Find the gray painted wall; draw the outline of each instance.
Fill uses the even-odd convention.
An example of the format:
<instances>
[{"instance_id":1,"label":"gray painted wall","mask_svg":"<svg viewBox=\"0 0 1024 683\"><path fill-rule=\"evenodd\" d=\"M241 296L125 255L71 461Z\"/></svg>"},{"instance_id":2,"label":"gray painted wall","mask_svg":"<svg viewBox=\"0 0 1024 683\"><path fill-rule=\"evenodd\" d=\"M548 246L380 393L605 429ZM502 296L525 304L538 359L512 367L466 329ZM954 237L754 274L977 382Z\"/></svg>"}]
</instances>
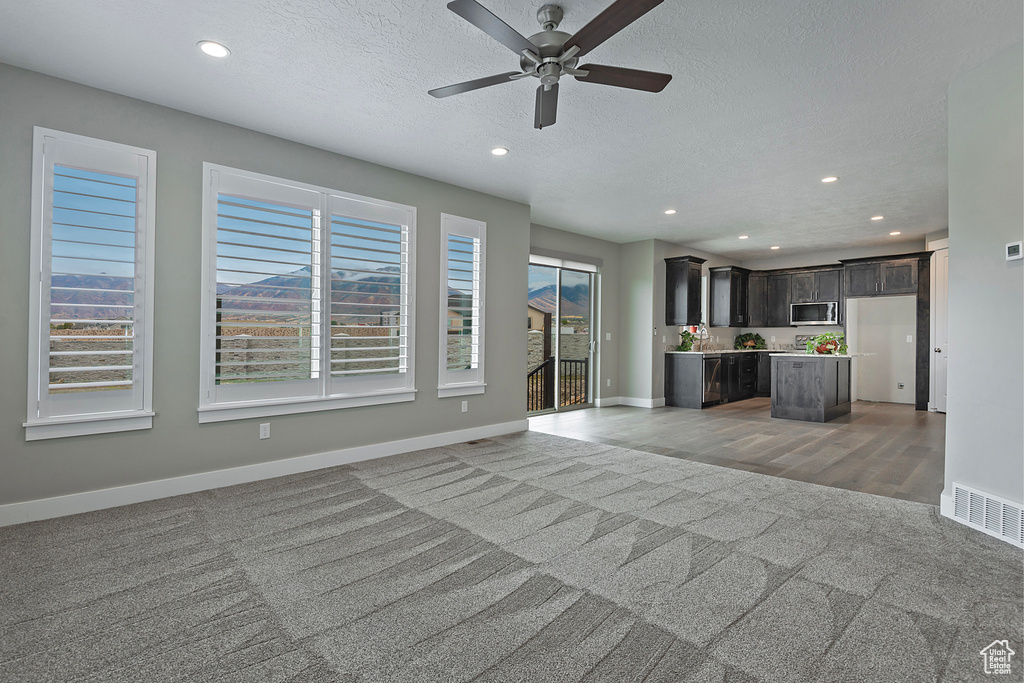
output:
<instances>
[{"instance_id":1,"label":"gray painted wall","mask_svg":"<svg viewBox=\"0 0 1024 683\"><path fill-rule=\"evenodd\" d=\"M0 64L0 276L3 323L0 327L0 416L0 504L31 500L517 420L525 418L525 347L522 334L530 231L528 206L16 68ZM417 398L414 402L271 418L272 439L258 441L257 419L199 426L196 411L199 389L201 169L204 160L415 206L418 210L415 353ZM157 156L154 408L157 414L152 430L32 442L24 442L27 374L31 143L35 125L157 150ZM460 413L459 398L437 399L440 213L445 212L488 222L486 366L487 393L469 397L469 413Z\"/></svg>"},{"instance_id":2,"label":"gray painted wall","mask_svg":"<svg viewBox=\"0 0 1024 683\"><path fill-rule=\"evenodd\" d=\"M1019 44L950 84L948 101L949 159L949 347L945 482L947 496L954 481L1024 505L1024 283L1024 261L1005 261L1004 244L1024 239L1024 208L1021 197L1024 173L1024 45Z\"/></svg>"},{"instance_id":3,"label":"gray painted wall","mask_svg":"<svg viewBox=\"0 0 1024 683\"><path fill-rule=\"evenodd\" d=\"M855 359L856 389L855 400L915 404L916 350L916 296L897 296L847 300L847 307L849 344L851 353L873 354ZM900 383L904 385L903 389L897 388ZM906 341L909 334L911 341Z\"/></svg>"},{"instance_id":4,"label":"gray painted wall","mask_svg":"<svg viewBox=\"0 0 1024 683\"><path fill-rule=\"evenodd\" d=\"M651 376L652 358L654 353L655 295L654 240L646 240L621 245L621 265L619 325L619 371L620 397L649 400L653 397ZM659 332L664 326L663 318L658 326Z\"/></svg>"},{"instance_id":5,"label":"gray painted wall","mask_svg":"<svg viewBox=\"0 0 1024 683\"><path fill-rule=\"evenodd\" d=\"M579 256L599 258L603 261L600 270L600 283L596 300L599 313L597 329L600 335L598 339L599 371L595 381L595 396L602 399L619 396L619 352L620 344L619 311L620 284L621 280L620 245L596 238L588 237L536 224L531 224L530 246ZM606 333L611 333L611 340L606 339Z\"/></svg>"}]
</instances>

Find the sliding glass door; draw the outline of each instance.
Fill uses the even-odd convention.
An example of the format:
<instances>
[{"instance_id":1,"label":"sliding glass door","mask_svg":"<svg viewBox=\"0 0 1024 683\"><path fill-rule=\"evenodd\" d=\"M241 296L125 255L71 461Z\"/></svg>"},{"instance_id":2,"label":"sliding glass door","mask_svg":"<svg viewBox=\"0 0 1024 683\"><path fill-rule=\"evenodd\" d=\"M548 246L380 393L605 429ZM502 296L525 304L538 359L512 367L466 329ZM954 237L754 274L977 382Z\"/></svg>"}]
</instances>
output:
<instances>
[{"instance_id":1,"label":"sliding glass door","mask_svg":"<svg viewBox=\"0 0 1024 683\"><path fill-rule=\"evenodd\" d=\"M557 266L530 264L529 269L528 336L528 413L592 406L593 402L592 386L595 351L593 320L593 273Z\"/></svg>"}]
</instances>

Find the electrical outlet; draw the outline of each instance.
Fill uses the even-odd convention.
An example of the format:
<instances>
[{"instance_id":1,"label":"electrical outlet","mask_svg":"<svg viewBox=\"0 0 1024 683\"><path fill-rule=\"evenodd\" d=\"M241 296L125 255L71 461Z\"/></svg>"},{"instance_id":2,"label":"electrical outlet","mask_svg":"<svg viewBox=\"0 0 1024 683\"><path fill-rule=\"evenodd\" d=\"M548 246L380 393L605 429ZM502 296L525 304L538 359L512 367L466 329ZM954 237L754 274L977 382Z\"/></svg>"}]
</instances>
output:
<instances>
[{"instance_id":1,"label":"electrical outlet","mask_svg":"<svg viewBox=\"0 0 1024 683\"><path fill-rule=\"evenodd\" d=\"M608 379L606 381L606 386L609 387L611 386L611 381L612 380Z\"/></svg>"},{"instance_id":2,"label":"electrical outlet","mask_svg":"<svg viewBox=\"0 0 1024 683\"><path fill-rule=\"evenodd\" d=\"M770 336L770 341L774 343L775 341L776 343L776 337L774 336Z\"/></svg>"},{"instance_id":3,"label":"electrical outlet","mask_svg":"<svg viewBox=\"0 0 1024 683\"><path fill-rule=\"evenodd\" d=\"M906 338L907 343L913 343L913 335L907 335Z\"/></svg>"},{"instance_id":4,"label":"electrical outlet","mask_svg":"<svg viewBox=\"0 0 1024 683\"><path fill-rule=\"evenodd\" d=\"M270 423L261 423L259 426L259 437L261 440L270 438Z\"/></svg>"},{"instance_id":5,"label":"electrical outlet","mask_svg":"<svg viewBox=\"0 0 1024 683\"><path fill-rule=\"evenodd\" d=\"M899 382L897 386L898 386L898 389L903 390L905 386L903 382Z\"/></svg>"},{"instance_id":6,"label":"electrical outlet","mask_svg":"<svg viewBox=\"0 0 1024 683\"><path fill-rule=\"evenodd\" d=\"M468 412L468 401L464 399L461 403L461 412L464 413Z\"/></svg>"},{"instance_id":7,"label":"electrical outlet","mask_svg":"<svg viewBox=\"0 0 1024 683\"><path fill-rule=\"evenodd\" d=\"M662 338L662 343L666 343L667 340L665 335L663 335Z\"/></svg>"},{"instance_id":8,"label":"electrical outlet","mask_svg":"<svg viewBox=\"0 0 1024 683\"><path fill-rule=\"evenodd\" d=\"M605 335L605 340L607 341L611 341L611 338L612 336L610 332L607 332Z\"/></svg>"}]
</instances>

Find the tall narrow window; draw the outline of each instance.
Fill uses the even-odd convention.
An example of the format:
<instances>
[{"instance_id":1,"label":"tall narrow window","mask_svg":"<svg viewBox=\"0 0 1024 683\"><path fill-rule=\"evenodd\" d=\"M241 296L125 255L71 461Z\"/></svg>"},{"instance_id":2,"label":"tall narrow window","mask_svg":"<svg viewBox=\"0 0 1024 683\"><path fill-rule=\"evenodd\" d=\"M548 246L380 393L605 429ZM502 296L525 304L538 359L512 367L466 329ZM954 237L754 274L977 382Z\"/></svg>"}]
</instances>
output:
<instances>
[{"instance_id":1,"label":"tall narrow window","mask_svg":"<svg viewBox=\"0 0 1024 683\"><path fill-rule=\"evenodd\" d=\"M36 127L34 137L32 251L33 286L31 298L30 359L26 440L149 428L152 423L152 285L154 226L155 152Z\"/></svg>"},{"instance_id":2,"label":"tall narrow window","mask_svg":"<svg viewBox=\"0 0 1024 683\"><path fill-rule=\"evenodd\" d=\"M442 259L439 379L438 396L442 397L484 393L484 276L486 223L442 213Z\"/></svg>"},{"instance_id":3,"label":"tall narrow window","mask_svg":"<svg viewBox=\"0 0 1024 683\"><path fill-rule=\"evenodd\" d=\"M204 196L204 289L201 422L409 400L413 398L410 322L411 244L415 219L415 209L206 163L207 185Z\"/></svg>"}]
</instances>

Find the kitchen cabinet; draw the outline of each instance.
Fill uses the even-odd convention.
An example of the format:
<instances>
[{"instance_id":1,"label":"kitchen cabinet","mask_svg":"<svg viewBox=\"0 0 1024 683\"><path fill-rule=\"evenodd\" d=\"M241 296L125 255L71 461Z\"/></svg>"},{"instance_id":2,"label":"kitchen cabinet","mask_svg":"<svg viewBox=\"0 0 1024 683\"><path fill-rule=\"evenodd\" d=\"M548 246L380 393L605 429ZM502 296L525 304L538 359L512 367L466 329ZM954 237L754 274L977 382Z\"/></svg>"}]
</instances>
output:
<instances>
[{"instance_id":1,"label":"kitchen cabinet","mask_svg":"<svg viewBox=\"0 0 1024 683\"><path fill-rule=\"evenodd\" d=\"M722 353L722 366L724 385L724 392L729 402L751 398L755 395L757 376L757 354L751 353Z\"/></svg>"},{"instance_id":2,"label":"kitchen cabinet","mask_svg":"<svg viewBox=\"0 0 1024 683\"><path fill-rule=\"evenodd\" d=\"M791 274L771 274L768 279L767 314L767 327L781 327L790 326Z\"/></svg>"},{"instance_id":3,"label":"kitchen cabinet","mask_svg":"<svg viewBox=\"0 0 1024 683\"><path fill-rule=\"evenodd\" d=\"M908 294L918 294L918 260L904 259L884 262L880 264L881 287L882 293L887 295Z\"/></svg>"},{"instance_id":4,"label":"kitchen cabinet","mask_svg":"<svg viewBox=\"0 0 1024 683\"><path fill-rule=\"evenodd\" d=\"M697 325L702 322L701 299L701 287L702 265L706 260L692 255L665 259L666 265L666 326L680 326Z\"/></svg>"},{"instance_id":5,"label":"kitchen cabinet","mask_svg":"<svg viewBox=\"0 0 1024 683\"><path fill-rule=\"evenodd\" d=\"M703 405L703 375L704 355L697 353L665 353L665 401L667 406L671 406L700 409Z\"/></svg>"},{"instance_id":6,"label":"kitchen cabinet","mask_svg":"<svg viewBox=\"0 0 1024 683\"><path fill-rule=\"evenodd\" d=\"M771 355L765 351L761 351L756 354L757 360L756 374L755 395L760 396L770 396L771 390Z\"/></svg>"},{"instance_id":7,"label":"kitchen cabinet","mask_svg":"<svg viewBox=\"0 0 1024 683\"><path fill-rule=\"evenodd\" d=\"M771 417L824 423L850 412L850 358L824 355L820 356L812 355L803 356L777 355L771 359L772 368Z\"/></svg>"},{"instance_id":8,"label":"kitchen cabinet","mask_svg":"<svg viewBox=\"0 0 1024 683\"><path fill-rule=\"evenodd\" d=\"M742 327L747 325L747 291L749 270L733 266L710 268L710 327Z\"/></svg>"},{"instance_id":9,"label":"kitchen cabinet","mask_svg":"<svg viewBox=\"0 0 1024 683\"><path fill-rule=\"evenodd\" d=\"M841 269L829 269L792 273L791 303L838 302L841 297Z\"/></svg>"},{"instance_id":10,"label":"kitchen cabinet","mask_svg":"<svg viewBox=\"0 0 1024 683\"><path fill-rule=\"evenodd\" d=\"M748 276L747 299L747 327L765 327L768 323L768 276L763 273L752 273Z\"/></svg>"},{"instance_id":11,"label":"kitchen cabinet","mask_svg":"<svg viewBox=\"0 0 1024 683\"><path fill-rule=\"evenodd\" d=\"M845 266L846 297L867 297L880 295L880 263L863 263L861 264L853 264Z\"/></svg>"},{"instance_id":12,"label":"kitchen cabinet","mask_svg":"<svg viewBox=\"0 0 1024 683\"><path fill-rule=\"evenodd\" d=\"M845 288L847 297L866 297L914 294L918 294L918 259L895 259L861 263L850 263L845 265Z\"/></svg>"}]
</instances>

